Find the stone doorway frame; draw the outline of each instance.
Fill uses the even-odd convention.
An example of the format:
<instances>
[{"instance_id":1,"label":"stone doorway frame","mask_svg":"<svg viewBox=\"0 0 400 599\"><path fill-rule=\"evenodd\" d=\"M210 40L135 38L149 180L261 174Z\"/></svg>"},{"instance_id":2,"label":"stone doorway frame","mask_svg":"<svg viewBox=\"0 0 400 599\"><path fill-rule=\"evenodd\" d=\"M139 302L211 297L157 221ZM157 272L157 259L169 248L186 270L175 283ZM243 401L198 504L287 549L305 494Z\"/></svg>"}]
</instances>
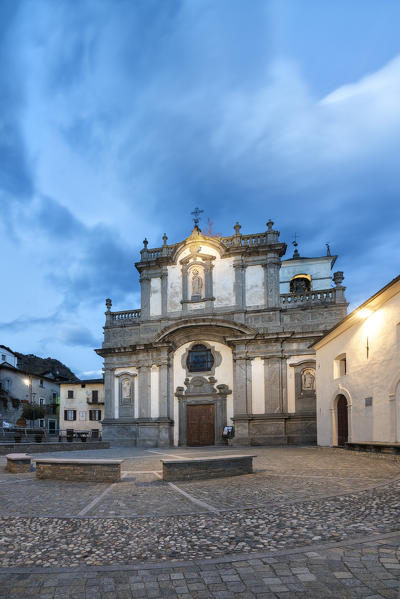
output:
<instances>
[{"instance_id":1,"label":"stone doorway frame","mask_svg":"<svg viewBox=\"0 0 400 599\"><path fill-rule=\"evenodd\" d=\"M187 405L193 405L210 404L214 405L214 445L223 445L226 443L222 437L223 429L227 422L227 415L226 400L228 395L232 393L228 386L224 384L220 384L215 387L216 379L213 377L194 376L189 381L188 377L185 381L186 390L184 387L177 387L175 394L179 403L179 431L178 446L187 446Z\"/></svg>"}]
</instances>

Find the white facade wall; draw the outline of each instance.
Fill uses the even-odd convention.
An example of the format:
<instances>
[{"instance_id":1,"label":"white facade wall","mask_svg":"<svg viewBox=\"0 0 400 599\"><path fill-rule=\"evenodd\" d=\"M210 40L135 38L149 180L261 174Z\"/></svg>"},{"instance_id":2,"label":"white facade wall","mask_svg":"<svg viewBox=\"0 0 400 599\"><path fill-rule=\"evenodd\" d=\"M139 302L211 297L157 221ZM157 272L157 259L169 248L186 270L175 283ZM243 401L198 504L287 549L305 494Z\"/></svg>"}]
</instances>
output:
<instances>
[{"instance_id":1,"label":"white facade wall","mask_svg":"<svg viewBox=\"0 0 400 599\"><path fill-rule=\"evenodd\" d=\"M150 397L151 401L150 406L150 415L153 419L159 417L160 412L159 407L159 368L154 364L151 369L151 376L150 380L151 384L151 392Z\"/></svg>"},{"instance_id":2,"label":"white facade wall","mask_svg":"<svg viewBox=\"0 0 400 599\"><path fill-rule=\"evenodd\" d=\"M317 364L316 372L318 445L333 445L337 443L335 401L337 395L342 394L347 398L349 422L349 441L380 442L400 442L400 343L399 339L400 313L400 293L385 303L367 318L358 322L318 349L316 354ZM346 353L346 373L335 378L334 367L335 357ZM372 397L372 405L366 405L365 399ZM369 354L367 358L367 337Z\"/></svg>"},{"instance_id":3,"label":"white facade wall","mask_svg":"<svg viewBox=\"0 0 400 599\"><path fill-rule=\"evenodd\" d=\"M235 280L235 274L233 266L234 258L218 259L217 257L213 271L213 294L215 298L215 307L227 306L231 306L235 304L234 284Z\"/></svg>"},{"instance_id":4,"label":"white facade wall","mask_svg":"<svg viewBox=\"0 0 400 599\"><path fill-rule=\"evenodd\" d=\"M332 285L332 278L331 267L332 257L328 256L326 257L311 259L313 258L308 258L286 261L282 261L280 272L280 293L290 293L290 281L293 276L300 274L307 274L311 276L312 284L312 290L329 289Z\"/></svg>"},{"instance_id":5,"label":"white facade wall","mask_svg":"<svg viewBox=\"0 0 400 599\"><path fill-rule=\"evenodd\" d=\"M262 358L258 357L251 361L252 375L252 412L255 414L265 414L265 384L264 361Z\"/></svg>"},{"instance_id":6,"label":"white facade wall","mask_svg":"<svg viewBox=\"0 0 400 599\"><path fill-rule=\"evenodd\" d=\"M204 343L221 354L222 360L220 365L215 367L215 375L216 381L215 386L219 384L226 384L233 393L227 396L226 404L227 410L227 423L231 425L231 419L233 416L233 396L234 392L233 385L233 361L231 349L220 342L204 340L196 340L196 344ZM178 386L185 387L184 382L187 376L187 371L182 365L182 357L193 342L189 342L179 347L174 353L173 370L174 377L173 380L173 387L174 393ZM174 396L174 445L178 446L179 436L179 400ZM196 375L196 373L191 373L191 377Z\"/></svg>"},{"instance_id":7,"label":"white facade wall","mask_svg":"<svg viewBox=\"0 0 400 599\"><path fill-rule=\"evenodd\" d=\"M181 302L182 296L182 284L181 265L173 265L168 267L168 291L167 308L168 312L177 312L182 310L182 306Z\"/></svg>"},{"instance_id":8,"label":"white facade wall","mask_svg":"<svg viewBox=\"0 0 400 599\"><path fill-rule=\"evenodd\" d=\"M265 304L264 297L264 273L262 265L255 265L253 266L248 266L246 269L246 305L250 307L253 306L261 306Z\"/></svg>"}]
</instances>

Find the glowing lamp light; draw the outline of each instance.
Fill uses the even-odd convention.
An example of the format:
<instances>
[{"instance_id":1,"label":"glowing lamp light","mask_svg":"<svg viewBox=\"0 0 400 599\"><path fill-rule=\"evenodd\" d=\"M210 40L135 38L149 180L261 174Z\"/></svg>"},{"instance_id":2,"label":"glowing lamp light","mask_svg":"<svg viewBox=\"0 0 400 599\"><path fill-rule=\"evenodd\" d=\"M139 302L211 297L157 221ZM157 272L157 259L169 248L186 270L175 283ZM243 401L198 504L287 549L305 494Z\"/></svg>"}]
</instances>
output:
<instances>
[{"instance_id":1,"label":"glowing lamp light","mask_svg":"<svg viewBox=\"0 0 400 599\"><path fill-rule=\"evenodd\" d=\"M372 313L372 312L370 309L366 308L361 308L357 313L358 318L363 319L365 319L369 317Z\"/></svg>"},{"instance_id":2,"label":"glowing lamp light","mask_svg":"<svg viewBox=\"0 0 400 599\"><path fill-rule=\"evenodd\" d=\"M25 378L23 381L26 386L29 386L30 383L28 378Z\"/></svg>"}]
</instances>

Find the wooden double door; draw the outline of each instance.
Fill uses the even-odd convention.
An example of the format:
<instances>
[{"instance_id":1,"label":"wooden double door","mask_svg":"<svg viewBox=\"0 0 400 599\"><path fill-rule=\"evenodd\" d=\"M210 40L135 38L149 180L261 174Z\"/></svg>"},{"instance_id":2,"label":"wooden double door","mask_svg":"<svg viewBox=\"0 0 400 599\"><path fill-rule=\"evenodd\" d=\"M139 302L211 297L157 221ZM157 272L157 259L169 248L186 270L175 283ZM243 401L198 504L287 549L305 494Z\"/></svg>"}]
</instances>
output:
<instances>
[{"instance_id":1,"label":"wooden double door","mask_svg":"<svg viewBox=\"0 0 400 599\"><path fill-rule=\"evenodd\" d=\"M187 429L186 433L188 446L198 446L215 445L215 421L214 404L209 404L203 404L187 405Z\"/></svg>"}]
</instances>

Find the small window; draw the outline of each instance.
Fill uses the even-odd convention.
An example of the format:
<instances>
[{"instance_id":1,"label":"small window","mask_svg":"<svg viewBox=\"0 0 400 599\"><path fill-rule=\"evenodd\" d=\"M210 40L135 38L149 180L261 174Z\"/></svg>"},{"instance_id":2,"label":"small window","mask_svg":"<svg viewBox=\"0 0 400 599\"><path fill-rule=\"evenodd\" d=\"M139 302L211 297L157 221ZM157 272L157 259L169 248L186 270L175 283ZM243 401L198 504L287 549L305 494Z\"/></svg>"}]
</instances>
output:
<instances>
[{"instance_id":1,"label":"small window","mask_svg":"<svg viewBox=\"0 0 400 599\"><path fill-rule=\"evenodd\" d=\"M64 410L64 420L67 421L75 421L76 419L76 410Z\"/></svg>"},{"instance_id":2,"label":"small window","mask_svg":"<svg viewBox=\"0 0 400 599\"><path fill-rule=\"evenodd\" d=\"M92 390L92 402L93 402L97 403L98 401L98 390Z\"/></svg>"},{"instance_id":3,"label":"small window","mask_svg":"<svg viewBox=\"0 0 400 599\"><path fill-rule=\"evenodd\" d=\"M2 354L2 361L6 361L6 355L4 354Z\"/></svg>"},{"instance_id":4,"label":"small window","mask_svg":"<svg viewBox=\"0 0 400 599\"><path fill-rule=\"evenodd\" d=\"M190 372L206 372L211 370L214 364L214 358L212 354L210 349L203 345L199 344L192 347L188 354L187 363L187 367Z\"/></svg>"},{"instance_id":5,"label":"small window","mask_svg":"<svg viewBox=\"0 0 400 599\"><path fill-rule=\"evenodd\" d=\"M346 354L344 353L336 357L334 361L334 378L338 378L343 376L347 374L347 363Z\"/></svg>"},{"instance_id":6,"label":"small window","mask_svg":"<svg viewBox=\"0 0 400 599\"><path fill-rule=\"evenodd\" d=\"M40 388L41 387L45 386L43 384L43 379L40 379L39 386L40 384Z\"/></svg>"},{"instance_id":7,"label":"small window","mask_svg":"<svg viewBox=\"0 0 400 599\"><path fill-rule=\"evenodd\" d=\"M43 419L39 419L39 427L41 428L45 428L45 420Z\"/></svg>"},{"instance_id":8,"label":"small window","mask_svg":"<svg viewBox=\"0 0 400 599\"><path fill-rule=\"evenodd\" d=\"M39 401L39 405L41 406L45 406L46 404L46 399L44 398L40 398Z\"/></svg>"},{"instance_id":9,"label":"small window","mask_svg":"<svg viewBox=\"0 0 400 599\"><path fill-rule=\"evenodd\" d=\"M81 388L85 388L86 386L85 382L84 384L83 382L81 385Z\"/></svg>"},{"instance_id":10,"label":"small window","mask_svg":"<svg viewBox=\"0 0 400 599\"><path fill-rule=\"evenodd\" d=\"M101 419L101 410L89 410L89 420L96 421L100 421Z\"/></svg>"},{"instance_id":11,"label":"small window","mask_svg":"<svg viewBox=\"0 0 400 599\"><path fill-rule=\"evenodd\" d=\"M67 397L68 399L72 399L74 396L74 391L72 390L68 390Z\"/></svg>"},{"instance_id":12,"label":"small window","mask_svg":"<svg viewBox=\"0 0 400 599\"><path fill-rule=\"evenodd\" d=\"M58 393L54 392L53 391L52 396L53 401L56 401L57 399L57 394Z\"/></svg>"}]
</instances>

